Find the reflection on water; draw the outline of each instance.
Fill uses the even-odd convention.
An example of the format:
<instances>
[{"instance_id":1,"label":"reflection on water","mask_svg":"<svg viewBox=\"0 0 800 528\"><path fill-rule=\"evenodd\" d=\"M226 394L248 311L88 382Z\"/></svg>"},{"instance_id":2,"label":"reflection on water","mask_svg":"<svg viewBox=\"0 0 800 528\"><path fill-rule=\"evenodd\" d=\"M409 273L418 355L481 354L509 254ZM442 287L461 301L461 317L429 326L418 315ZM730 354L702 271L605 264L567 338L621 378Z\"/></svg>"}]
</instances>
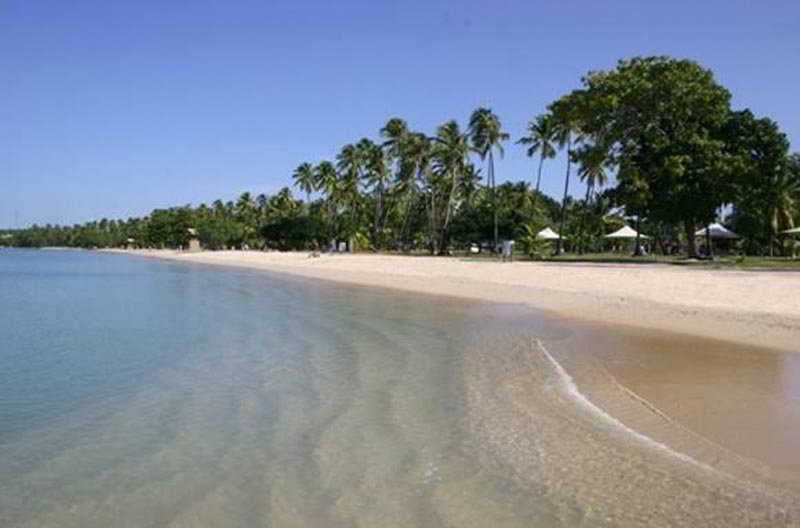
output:
<instances>
[{"instance_id":1,"label":"reflection on water","mask_svg":"<svg viewBox=\"0 0 800 528\"><path fill-rule=\"evenodd\" d=\"M723 447L675 432L692 413L659 427L649 422L656 411L606 388L613 386L637 389L633 365L661 368L657 355L637 355L633 345L614 355L596 339L609 334L558 323L515 307L486 305L291 279L272 275L71 252L57 256L26 253L0 263L1 307L17 307L0 325L7 344L0 355L0 526L406 526L679 526L788 525L797 521L797 496L776 485L768 469L728 455ZM653 446L602 413L606 411L686 448L700 463ZM563 364L599 409L579 404L561 372L544 351ZM781 362L763 363L783 385L797 382ZM587 353L587 342L615 357L617 362Z\"/></svg>"}]
</instances>

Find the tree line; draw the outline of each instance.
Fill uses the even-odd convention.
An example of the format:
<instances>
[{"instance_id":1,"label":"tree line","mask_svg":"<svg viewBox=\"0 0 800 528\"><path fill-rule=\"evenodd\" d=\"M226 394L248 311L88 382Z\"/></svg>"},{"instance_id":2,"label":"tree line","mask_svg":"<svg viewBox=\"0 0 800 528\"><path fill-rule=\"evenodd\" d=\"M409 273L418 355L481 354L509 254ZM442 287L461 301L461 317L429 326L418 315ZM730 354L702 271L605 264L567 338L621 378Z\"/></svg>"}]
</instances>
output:
<instances>
[{"instance_id":1,"label":"tree line","mask_svg":"<svg viewBox=\"0 0 800 528\"><path fill-rule=\"evenodd\" d=\"M750 254L772 254L788 251L780 232L793 227L800 218L800 154L791 154L788 139L773 120L730 107L731 93L716 82L711 71L692 61L659 56L621 60L613 70L588 72L581 80L581 86L550 104L545 112L531 119L523 135L514 141L490 108L477 108L464 124L448 120L431 133L414 130L401 117L388 120L373 139L365 138L342 147L334 159L300 163L292 175L293 186L304 198L297 198L287 186L273 195L243 193L237 200L155 210L144 218L96 221L74 226L35 226L0 234L0 244L28 247L55 246L96 247L179 247L186 246L189 228L195 228L202 244L208 249L241 248L289 250L327 247L333 241L346 241L359 249L408 251L419 250L442 254L477 243L496 249L499 239L518 239L530 254L545 251L535 237L537 230L548 225L563 235L557 249L581 252L602 250L602 235L628 221L651 236L663 252L679 243L690 256L698 254L693 231L725 215L729 226L742 236L740 250ZM512 145L519 145L533 161L529 180L496 184L495 163ZM564 191L559 202L541 192L542 167L560 151L565 152ZM585 195L574 199L569 192L575 175L587 185Z\"/></svg>"}]
</instances>

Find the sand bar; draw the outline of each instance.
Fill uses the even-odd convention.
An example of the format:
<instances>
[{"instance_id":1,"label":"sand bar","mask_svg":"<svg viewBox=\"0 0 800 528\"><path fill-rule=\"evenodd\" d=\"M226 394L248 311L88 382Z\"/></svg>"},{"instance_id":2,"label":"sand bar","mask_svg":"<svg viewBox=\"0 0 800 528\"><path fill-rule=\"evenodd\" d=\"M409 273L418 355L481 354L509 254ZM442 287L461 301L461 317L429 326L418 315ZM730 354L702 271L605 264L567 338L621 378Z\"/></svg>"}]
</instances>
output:
<instances>
[{"instance_id":1,"label":"sand bar","mask_svg":"<svg viewBox=\"0 0 800 528\"><path fill-rule=\"evenodd\" d=\"M523 303L536 308L595 322L620 324L671 331L793 351L797 350L800 336L800 272L782 271L718 270L655 264L646 265L630 264L521 262L505 263L494 261L441 257L420 257L364 254L339 254L310 258L307 252L228 251L192 253L164 250L137 250L124 253L190 262L244 267L357 284L507 303Z\"/></svg>"}]
</instances>

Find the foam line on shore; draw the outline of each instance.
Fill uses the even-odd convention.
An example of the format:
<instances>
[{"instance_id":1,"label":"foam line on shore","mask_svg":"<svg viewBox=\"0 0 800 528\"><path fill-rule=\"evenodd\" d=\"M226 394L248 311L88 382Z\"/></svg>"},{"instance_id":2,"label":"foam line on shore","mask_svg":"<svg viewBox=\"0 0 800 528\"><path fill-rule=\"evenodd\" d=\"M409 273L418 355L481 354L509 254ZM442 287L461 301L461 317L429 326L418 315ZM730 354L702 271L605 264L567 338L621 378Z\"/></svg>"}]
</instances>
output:
<instances>
[{"instance_id":1,"label":"foam line on shore","mask_svg":"<svg viewBox=\"0 0 800 528\"><path fill-rule=\"evenodd\" d=\"M575 401L590 413L598 417L610 425L624 432L647 446L666 453L673 457L707 471L728 476L719 470L695 459L647 436L631 428L595 404L582 393L572 377L545 347L539 339L535 339L536 346L542 354L552 365L557 375L563 390ZM657 411L658 415L664 417L663 413Z\"/></svg>"}]
</instances>

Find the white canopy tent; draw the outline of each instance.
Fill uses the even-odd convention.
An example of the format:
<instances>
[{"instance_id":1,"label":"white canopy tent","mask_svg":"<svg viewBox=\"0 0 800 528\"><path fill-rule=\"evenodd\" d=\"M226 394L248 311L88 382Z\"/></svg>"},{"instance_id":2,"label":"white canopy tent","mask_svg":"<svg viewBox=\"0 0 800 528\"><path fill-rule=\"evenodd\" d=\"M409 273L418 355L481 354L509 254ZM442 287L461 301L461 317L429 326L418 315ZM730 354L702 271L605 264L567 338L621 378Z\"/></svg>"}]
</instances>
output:
<instances>
[{"instance_id":1,"label":"white canopy tent","mask_svg":"<svg viewBox=\"0 0 800 528\"><path fill-rule=\"evenodd\" d=\"M642 239L646 239L650 237L642 234L637 234L637 231L626 225L616 231L609 234L605 235L605 238L618 239L634 239L638 236Z\"/></svg>"},{"instance_id":2,"label":"white canopy tent","mask_svg":"<svg viewBox=\"0 0 800 528\"><path fill-rule=\"evenodd\" d=\"M731 239L740 238L737 234L731 231L720 224L715 222L707 226L707 228L701 228L695 232L695 237L704 237L708 235L713 239Z\"/></svg>"},{"instance_id":3,"label":"white canopy tent","mask_svg":"<svg viewBox=\"0 0 800 528\"><path fill-rule=\"evenodd\" d=\"M536 235L536 239L543 240L557 240L560 236L549 227L547 227L539 231Z\"/></svg>"}]
</instances>

